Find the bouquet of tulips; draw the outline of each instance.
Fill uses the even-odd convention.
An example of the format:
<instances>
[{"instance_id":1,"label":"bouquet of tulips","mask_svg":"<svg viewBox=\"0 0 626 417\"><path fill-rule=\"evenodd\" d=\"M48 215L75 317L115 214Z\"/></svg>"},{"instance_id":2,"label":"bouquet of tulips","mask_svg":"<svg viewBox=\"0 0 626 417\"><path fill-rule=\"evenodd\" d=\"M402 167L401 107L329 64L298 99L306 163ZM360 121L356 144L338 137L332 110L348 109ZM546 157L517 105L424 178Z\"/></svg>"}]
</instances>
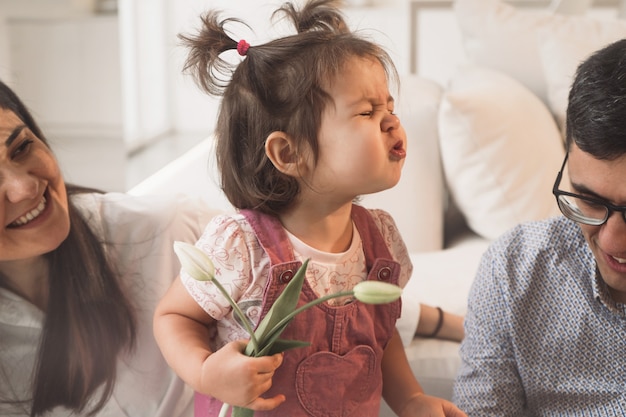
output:
<instances>
[{"instance_id":1,"label":"bouquet of tulips","mask_svg":"<svg viewBox=\"0 0 626 417\"><path fill-rule=\"evenodd\" d=\"M193 278L200 281L210 281L215 285L228 301L233 309L234 313L245 327L250 336L250 340L244 352L246 356L257 357L271 355L290 349L310 345L305 341L279 339L280 335L297 314L313 306L333 298L351 296L362 302L370 304L382 304L392 302L401 297L402 289L396 285L377 281L364 281L357 284L352 290L339 292L320 297L296 309L309 260L307 259L299 269L261 321L255 330L251 327L251 323L214 275L214 265L207 255L192 244L176 241L174 245L174 250L180 261L183 269ZM233 407L232 417L251 417L255 411L241 407ZM220 417L226 415L229 405L225 403L220 413Z\"/></svg>"}]
</instances>

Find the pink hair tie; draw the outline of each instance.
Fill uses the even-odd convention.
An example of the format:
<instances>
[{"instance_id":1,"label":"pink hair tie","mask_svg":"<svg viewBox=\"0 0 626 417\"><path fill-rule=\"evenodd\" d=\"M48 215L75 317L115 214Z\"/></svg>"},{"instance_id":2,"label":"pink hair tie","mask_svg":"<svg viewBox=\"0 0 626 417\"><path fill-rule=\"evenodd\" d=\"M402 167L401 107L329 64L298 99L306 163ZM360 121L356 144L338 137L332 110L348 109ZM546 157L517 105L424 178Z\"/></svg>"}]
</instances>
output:
<instances>
[{"instance_id":1,"label":"pink hair tie","mask_svg":"<svg viewBox=\"0 0 626 417\"><path fill-rule=\"evenodd\" d=\"M242 39L242 40L239 41L237 45L237 51L241 57L246 55L249 48L250 48L250 44L246 41Z\"/></svg>"}]
</instances>

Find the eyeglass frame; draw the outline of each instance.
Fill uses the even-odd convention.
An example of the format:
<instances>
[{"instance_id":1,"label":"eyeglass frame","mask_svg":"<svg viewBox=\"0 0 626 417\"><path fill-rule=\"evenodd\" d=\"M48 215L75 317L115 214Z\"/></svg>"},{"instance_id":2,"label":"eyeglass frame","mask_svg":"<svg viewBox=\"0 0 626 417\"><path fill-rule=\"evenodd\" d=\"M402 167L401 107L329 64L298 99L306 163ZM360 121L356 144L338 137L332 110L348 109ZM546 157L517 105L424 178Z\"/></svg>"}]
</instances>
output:
<instances>
[{"instance_id":1,"label":"eyeglass frame","mask_svg":"<svg viewBox=\"0 0 626 417\"><path fill-rule=\"evenodd\" d=\"M614 212L618 212L622 214L622 218L626 223L626 206L622 206L614 205L604 200L598 199L564 191L558 189L559 186L562 179L562 175L569 156L569 152L566 152L564 160L555 180L553 187L552 192L556 199L559 209L563 215L569 219L585 225L596 226L600 226L605 224ZM600 223L590 223L570 218L563 210L559 201L559 196L563 195L577 198L606 208L606 214L604 220Z\"/></svg>"}]
</instances>

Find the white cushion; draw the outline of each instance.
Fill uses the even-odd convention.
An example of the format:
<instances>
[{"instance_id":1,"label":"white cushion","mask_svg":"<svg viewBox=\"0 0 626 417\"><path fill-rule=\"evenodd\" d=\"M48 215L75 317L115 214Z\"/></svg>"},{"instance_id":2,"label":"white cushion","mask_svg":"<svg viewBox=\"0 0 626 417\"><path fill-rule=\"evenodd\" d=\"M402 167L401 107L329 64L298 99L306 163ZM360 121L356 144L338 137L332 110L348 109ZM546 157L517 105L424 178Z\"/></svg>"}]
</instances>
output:
<instances>
[{"instance_id":1,"label":"white cushion","mask_svg":"<svg viewBox=\"0 0 626 417\"><path fill-rule=\"evenodd\" d=\"M134 195L148 195L152 194L171 195L183 194L198 197L206 201L210 206L225 212L232 212L234 209L220 188L215 164L214 139L211 135L202 141L129 190L128 193Z\"/></svg>"},{"instance_id":2,"label":"white cushion","mask_svg":"<svg viewBox=\"0 0 626 417\"><path fill-rule=\"evenodd\" d=\"M441 156L447 183L453 198L473 231L486 238L493 239L520 222L544 218L559 213L551 191L553 182L564 156L564 151L559 130L551 114L545 105L523 85L506 75L490 69L468 66L459 70L451 79L440 106L439 121Z\"/></svg>"},{"instance_id":3,"label":"white cushion","mask_svg":"<svg viewBox=\"0 0 626 417\"><path fill-rule=\"evenodd\" d=\"M545 102L547 98L546 86L536 38L536 30L540 27L553 24L554 20L562 17L556 16L545 10L519 10L515 7L498 0L457 0L454 5L455 15L460 27L463 44L469 61L474 64L498 70L511 76L519 81Z\"/></svg>"},{"instance_id":4,"label":"white cushion","mask_svg":"<svg viewBox=\"0 0 626 417\"><path fill-rule=\"evenodd\" d=\"M439 153L437 115L442 93L442 86L431 80L415 75L402 77L400 91L395 108L407 133L407 157L404 165L401 179L395 187L376 194L364 196L362 203L365 207L384 209L392 215L410 252L440 250L443 246L444 208L445 188Z\"/></svg>"},{"instance_id":5,"label":"white cushion","mask_svg":"<svg viewBox=\"0 0 626 417\"><path fill-rule=\"evenodd\" d=\"M554 91L557 87L550 85L556 78L565 83L565 90L569 89L569 79L558 78L571 73L571 62L581 60L590 52L618 37L623 37L626 22L615 19L606 19L556 14L547 9L541 10L515 7L500 0L456 0L454 7L467 57L471 63L501 71L517 79L545 102L557 100L559 109L563 107L562 92L556 95ZM563 51L559 48L564 45L545 44L546 36L556 35L561 40L570 40L570 46L574 46L573 50ZM550 74L544 74L544 67L541 57L550 55L552 59L546 64L551 67ZM560 66L557 61L561 58L567 59ZM550 33L541 35L542 30ZM577 52L573 56L570 52Z\"/></svg>"},{"instance_id":6,"label":"white cushion","mask_svg":"<svg viewBox=\"0 0 626 417\"><path fill-rule=\"evenodd\" d=\"M573 17L566 20L561 21L559 25L552 25L541 28L538 32L538 38L542 65L547 85L548 104L556 118L563 133L569 91L577 66L594 52L615 41L626 37L626 21L620 20L602 20L579 17Z\"/></svg>"}]
</instances>

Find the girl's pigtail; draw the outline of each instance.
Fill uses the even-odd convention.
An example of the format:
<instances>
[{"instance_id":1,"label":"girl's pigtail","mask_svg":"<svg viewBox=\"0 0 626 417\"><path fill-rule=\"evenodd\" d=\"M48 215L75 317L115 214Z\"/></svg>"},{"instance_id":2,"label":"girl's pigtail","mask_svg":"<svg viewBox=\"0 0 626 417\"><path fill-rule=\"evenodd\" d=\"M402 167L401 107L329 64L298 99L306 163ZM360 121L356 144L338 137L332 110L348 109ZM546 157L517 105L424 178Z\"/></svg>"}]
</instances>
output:
<instances>
[{"instance_id":1,"label":"girl's pigtail","mask_svg":"<svg viewBox=\"0 0 626 417\"><path fill-rule=\"evenodd\" d=\"M275 11L273 16L280 14L284 14L288 19L292 21L298 33L314 31L330 32L335 34L340 33L348 33L349 29L342 14L339 11L339 5L341 2L337 0L315 0L309 2L300 10L296 10L294 6L291 2L285 4L279 9Z\"/></svg>"},{"instance_id":2,"label":"girl's pigtail","mask_svg":"<svg viewBox=\"0 0 626 417\"><path fill-rule=\"evenodd\" d=\"M218 11L210 11L201 18L202 26L198 34L193 36L179 34L184 46L190 48L183 70L190 73L198 85L209 94L217 96L222 95L229 82L235 66L219 56L224 52L230 50L236 50L241 54L242 45L230 37L224 29L225 24L232 22L244 24L240 19L230 18L219 21Z\"/></svg>"}]
</instances>

